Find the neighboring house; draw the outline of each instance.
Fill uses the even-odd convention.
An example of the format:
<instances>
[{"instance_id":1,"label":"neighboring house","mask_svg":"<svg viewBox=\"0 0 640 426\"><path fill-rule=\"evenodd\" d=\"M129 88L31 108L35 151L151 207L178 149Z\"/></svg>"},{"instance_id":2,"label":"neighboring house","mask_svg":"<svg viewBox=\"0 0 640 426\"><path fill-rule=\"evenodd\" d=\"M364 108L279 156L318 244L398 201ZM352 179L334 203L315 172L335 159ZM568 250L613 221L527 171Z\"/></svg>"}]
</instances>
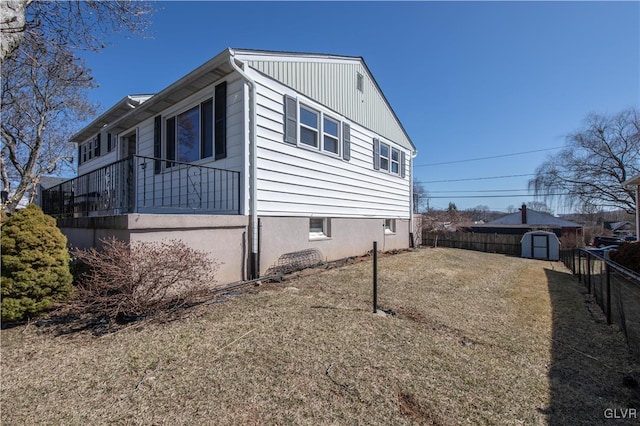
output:
<instances>
[{"instance_id":1,"label":"neighboring house","mask_svg":"<svg viewBox=\"0 0 640 426\"><path fill-rule=\"evenodd\" d=\"M33 203L41 207L42 191L50 188L68 180L68 178L63 178L52 176L42 176L35 187L35 193L33 197ZM24 208L29 204L32 197L33 189L25 193L16 206L16 210ZM13 193L3 190L2 193L2 204L6 203Z\"/></svg>"},{"instance_id":2,"label":"neighboring house","mask_svg":"<svg viewBox=\"0 0 640 426\"><path fill-rule=\"evenodd\" d=\"M538 230L549 231L555 233L558 237L567 236L578 238L582 237L583 226L579 224L556 217L548 213L528 209L524 203L518 212L507 215L495 220L491 221L484 225L478 225L467 227L468 230L481 233L511 234L523 235L528 232Z\"/></svg>"},{"instance_id":3,"label":"neighboring house","mask_svg":"<svg viewBox=\"0 0 640 426\"><path fill-rule=\"evenodd\" d=\"M611 231L615 235L619 236L630 235L634 235L634 223L627 221L619 221L615 222L604 222L604 229Z\"/></svg>"},{"instance_id":4,"label":"neighboring house","mask_svg":"<svg viewBox=\"0 0 640 426\"><path fill-rule=\"evenodd\" d=\"M45 192L44 209L60 218L57 222L72 244L79 247L97 246L100 239L111 235L129 241L154 241L170 238L181 239L197 249L205 250L224 263L217 279L226 283L259 276L281 261L312 251L325 261L367 253L375 240L383 250L408 248L412 226L412 160L418 152L361 57L228 49L155 95L127 96L75 135L71 141L78 144L78 177Z\"/></svg>"}]
</instances>

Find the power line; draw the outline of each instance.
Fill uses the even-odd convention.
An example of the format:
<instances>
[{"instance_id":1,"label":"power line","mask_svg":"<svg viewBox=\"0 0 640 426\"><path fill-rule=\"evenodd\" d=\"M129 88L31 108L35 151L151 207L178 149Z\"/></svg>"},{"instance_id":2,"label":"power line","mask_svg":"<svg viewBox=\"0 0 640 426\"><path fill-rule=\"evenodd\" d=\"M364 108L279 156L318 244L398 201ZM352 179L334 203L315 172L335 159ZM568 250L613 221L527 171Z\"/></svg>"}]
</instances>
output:
<instances>
[{"instance_id":1,"label":"power line","mask_svg":"<svg viewBox=\"0 0 640 426\"><path fill-rule=\"evenodd\" d=\"M474 178L452 179L445 180L425 181L416 181L416 183L420 183L424 184L429 183L441 183L452 182L469 181L484 180L497 179L517 177L531 176L535 176L535 174L525 174L505 175L501 176L479 177Z\"/></svg>"},{"instance_id":2,"label":"power line","mask_svg":"<svg viewBox=\"0 0 640 426\"><path fill-rule=\"evenodd\" d=\"M465 195L457 196L459 195L453 196L431 196L427 198L440 199L450 199L473 198L500 198L523 197L531 197L535 195L531 194L510 194L504 195ZM565 195L563 194L548 194L551 195Z\"/></svg>"},{"instance_id":3,"label":"power line","mask_svg":"<svg viewBox=\"0 0 640 426\"><path fill-rule=\"evenodd\" d=\"M438 190L434 191L430 190L425 191L430 194L439 193L447 193L445 194L454 193L476 193L499 192L519 192L528 191L528 189L524 189L520 188L521 189L498 189L476 190Z\"/></svg>"},{"instance_id":4,"label":"power line","mask_svg":"<svg viewBox=\"0 0 640 426\"><path fill-rule=\"evenodd\" d=\"M521 152L506 154L482 157L460 160L456 160L443 162L422 164L418 165L414 165L414 167L422 167L442 165L452 164L459 163L476 161L492 159L508 157L528 154L541 152L559 149L564 147L561 146L557 147L547 148L541 149Z\"/></svg>"}]
</instances>

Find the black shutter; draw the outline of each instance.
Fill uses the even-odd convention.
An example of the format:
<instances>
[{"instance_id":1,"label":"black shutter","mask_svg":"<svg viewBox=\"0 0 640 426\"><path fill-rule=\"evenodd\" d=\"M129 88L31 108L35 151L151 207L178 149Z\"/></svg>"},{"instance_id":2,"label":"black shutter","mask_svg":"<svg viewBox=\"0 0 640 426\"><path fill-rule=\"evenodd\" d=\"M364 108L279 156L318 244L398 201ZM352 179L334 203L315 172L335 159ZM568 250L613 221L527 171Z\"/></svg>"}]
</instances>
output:
<instances>
[{"instance_id":1,"label":"black shutter","mask_svg":"<svg viewBox=\"0 0 640 426\"><path fill-rule=\"evenodd\" d=\"M227 153L226 150L226 129L227 107L227 82L223 82L215 87L215 110L214 114L215 130L215 160L226 158Z\"/></svg>"},{"instance_id":2,"label":"black shutter","mask_svg":"<svg viewBox=\"0 0 640 426\"><path fill-rule=\"evenodd\" d=\"M162 155L161 135L162 131L162 117L159 115L154 118L154 158L155 156L154 165L154 173L157 174L161 172L161 161L160 159Z\"/></svg>"},{"instance_id":3,"label":"black shutter","mask_svg":"<svg viewBox=\"0 0 640 426\"><path fill-rule=\"evenodd\" d=\"M94 150L94 155L95 157L99 157L101 154L101 133L98 133L95 139L94 145L95 143Z\"/></svg>"},{"instance_id":4,"label":"black shutter","mask_svg":"<svg viewBox=\"0 0 640 426\"><path fill-rule=\"evenodd\" d=\"M406 160L406 155L404 151L401 151L400 166L400 174L402 178L405 178L406 174L405 172Z\"/></svg>"},{"instance_id":5,"label":"black shutter","mask_svg":"<svg viewBox=\"0 0 640 426\"><path fill-rule=\"evenodd\" d=\"M213 156L214 148L213 146L214 142L213 137L214 133L213 118L213 99L209 99L200 104L201 138L201 149L200 158L208 158Z\"/></svg>"},{"instance_id":6,"label":"black shutter","mask_svg":"<svg viewBox=\"0 0 640 426\"><path fill-rule=\"evenodd\" d=\"M296 99L290 96L286 95L284 97L284 112L285 116L284 131L284 142L292 144L297 144L297 106Z\"/></svg>"},{"instance_id":7,"label":"black shutter","mask_svg":"<svg viewBox=\"0 0 640 426\"><path fill-rule=\"evenodd\" d=\"M347 123L343 123L343 159L347 161L351 160L350 159L350 125Z\"/></svg>"},{"instance_id":8,"label":"black shutter","mask_svg":"<svg viewBox=\"0 0 640 426\"><path fill-rule=\"evenodd\" d=\"M380 149L380 144L379 139L375 138L373 140L373 164L374 170L379 170L380 168L380 153L379 155Z\"/></svg>"},{"instance_id":9,"label":"black shutter","mask_svg":"<svg viewBox=\"0 0 640 426\"><path fill-rule=\"evenodd\" d=\"M111 152L113 148L112 141L112 135L111 133L107 133L107 152Z\"/></svg>"},{"instance_id":10,"label":"black shutter","mask_svg":"<svg viewBox=\"0 0 640 426\"><path fill-rule=\"evenodd\" d=\"M78 167L81 163L82 165L82 145L80 144L78 144Z\"/></svg>"},{"instance_id":11,"label":"black shutter","mask_svg":"<svg viewBox=\"0 0 640 426\"><path fill-rule=\"evenodd\" d=\"M166 120L166 129L165 144L166 142L165 151L167 160L175 160L176 156L176 147L175 142L176 134L175 136L176 126L176 117L171 117ZM173 165L172 161L167 161L165 167L172 167Z\"/></svg>"}]
</instances>

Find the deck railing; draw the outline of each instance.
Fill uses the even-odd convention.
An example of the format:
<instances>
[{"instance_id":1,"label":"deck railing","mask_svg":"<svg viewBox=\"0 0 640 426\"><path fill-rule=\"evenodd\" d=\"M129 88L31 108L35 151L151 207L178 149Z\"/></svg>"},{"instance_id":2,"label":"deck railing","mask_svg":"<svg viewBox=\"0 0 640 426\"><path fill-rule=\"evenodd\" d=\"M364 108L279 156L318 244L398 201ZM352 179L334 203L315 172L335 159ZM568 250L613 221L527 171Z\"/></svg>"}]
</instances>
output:
<instances>
[{"instance_id":1,"label":"deck railing","mask_svg":"<svg viewBox=\"0 0 640 426\"><path fill-rule=\"evenodd\" d=\"M103 216L133 213L182 213L239 214L241 193L240 180L240 172L220 169L176 161L168 161L155 158L134 155L69 180L43 191L42 200L42 207L45 213L58 218L67 217Z\"/></svg>"}]
</instances>

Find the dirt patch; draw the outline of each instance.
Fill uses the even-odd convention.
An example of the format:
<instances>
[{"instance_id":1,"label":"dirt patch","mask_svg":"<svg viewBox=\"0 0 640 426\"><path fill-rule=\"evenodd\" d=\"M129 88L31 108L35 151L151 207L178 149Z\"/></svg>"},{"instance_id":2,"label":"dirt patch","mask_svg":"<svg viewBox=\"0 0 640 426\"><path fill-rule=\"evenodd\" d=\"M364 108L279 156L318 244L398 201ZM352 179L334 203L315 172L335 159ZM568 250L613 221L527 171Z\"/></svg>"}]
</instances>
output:
<instances>
[{"instance_id":1,"label":"dirt patch","mask_svg":"<svg viewBox=\"0 0 640 426\"><path fill-rule=\"evenodd\" d=\"M446 424L441 420L439 419L439 415L432 413L431 410L421 406L417 401L413 394L405 391L400 391L398 394L398 403L401 414L410 418L414 422L424 425L440 426Z\"/></svg>"}]
</instances>

